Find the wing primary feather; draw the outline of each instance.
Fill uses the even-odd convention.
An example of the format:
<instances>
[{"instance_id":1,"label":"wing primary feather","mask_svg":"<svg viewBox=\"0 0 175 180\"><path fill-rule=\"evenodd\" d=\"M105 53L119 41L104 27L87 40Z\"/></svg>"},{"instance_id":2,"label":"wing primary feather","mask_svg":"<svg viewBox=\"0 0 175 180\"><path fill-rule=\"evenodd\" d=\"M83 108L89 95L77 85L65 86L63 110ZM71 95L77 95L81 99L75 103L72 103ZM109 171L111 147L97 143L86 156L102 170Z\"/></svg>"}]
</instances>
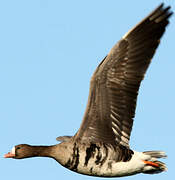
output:
<instances>
[{"instance_id":1,"label":"wing primary feather","mask_svg":"<svg viewBox=\"0 0 175 180\"><path fill-rule=\"evenodd\" d=\"M141 82L143 79L153 56L160 42L160 40L169 22L169 17L173 14L170 10L170 6L166 7L165 8L163 3L158 7L139 23L125 34L122 38L111 50L98 66L91 79L89 98L84 117L80 128L74 138L80 139L86 142L87 141L93 143L100 142L114 145L118 144L128 148L133 123L133 119L135 115L135 111L138 93Z\"/></svg>"}]
</instances>

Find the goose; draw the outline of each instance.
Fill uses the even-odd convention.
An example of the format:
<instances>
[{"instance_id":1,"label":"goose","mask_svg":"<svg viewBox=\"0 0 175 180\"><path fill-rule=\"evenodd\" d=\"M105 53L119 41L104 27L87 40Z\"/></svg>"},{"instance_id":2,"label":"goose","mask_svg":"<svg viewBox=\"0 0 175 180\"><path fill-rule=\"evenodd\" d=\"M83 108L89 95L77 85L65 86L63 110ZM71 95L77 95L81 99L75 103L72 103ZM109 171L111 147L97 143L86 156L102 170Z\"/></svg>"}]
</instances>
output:
<instances>
[{"instance_id":1,"label":"goose","mask_svg":"<svg viewBox=\"0 0 175 180\"><path fill-rule=\"evenodd\" d=\"M25 144L15 145L10 152L4 155L5 158L9 158L20 159L34 157L48 157L54 159L63 166L77 173L93 176L108 177L119 177L132 175L140 173L151 174L160 173L167 170L166 164L157 159L166 157L165 151L150 151L138 152L130 149L129 142L135 114L136 103L140 84L144 77L145 73L160 42L160 39L164 33L169 22L168 19L174 13L170 10L170 6L165 7L163 3L162 3L150 14L121 38L121 40L112 48L108 54L97 67L90 81L90 88L88 101L83 120L79 129L74 136L61 136L56 139L61 143L50 146L36 146Z\"/></svg>"}]
</instances>

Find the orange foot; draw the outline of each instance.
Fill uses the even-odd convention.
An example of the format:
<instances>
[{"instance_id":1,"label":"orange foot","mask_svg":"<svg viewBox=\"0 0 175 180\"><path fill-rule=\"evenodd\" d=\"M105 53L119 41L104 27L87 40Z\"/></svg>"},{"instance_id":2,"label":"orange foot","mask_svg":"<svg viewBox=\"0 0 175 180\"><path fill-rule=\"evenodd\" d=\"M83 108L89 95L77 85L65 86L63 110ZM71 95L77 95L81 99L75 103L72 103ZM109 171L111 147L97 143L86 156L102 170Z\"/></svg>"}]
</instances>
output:
<instances>
[{"instance_id":1,"label":"orange foot","mask_svg":"<svg viewBox=\"0 0 175 180\"><path fill-rule=\"evenodd\" d=\"M155 167L159 167L159 164L156 163L151 161L147 161L143 160L144 163L151 166Z\"/></svg>"}]
</instances>

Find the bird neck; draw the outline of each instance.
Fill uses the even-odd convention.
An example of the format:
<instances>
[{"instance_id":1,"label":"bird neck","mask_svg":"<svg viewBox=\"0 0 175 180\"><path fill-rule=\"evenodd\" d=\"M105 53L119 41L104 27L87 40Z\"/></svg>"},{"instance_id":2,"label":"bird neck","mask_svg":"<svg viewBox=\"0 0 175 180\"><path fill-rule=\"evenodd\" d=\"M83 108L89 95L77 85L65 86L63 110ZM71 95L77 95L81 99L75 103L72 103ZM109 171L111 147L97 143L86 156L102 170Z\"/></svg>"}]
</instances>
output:
<instances>
[{"instance_id":1,"label":"bird neck","mask_svg":"<svg viewBox=\"0 0 175 180\"><path fill-rule=\"evenodd\" d=\"M34 148L33 155L31 156L45 157L49 157L53 158L55 150L54 152L54 150L56 147L56 145L51 145L53 146L32 146L33 150Z\"/></svg>"},{"instance_id":2,"label":"bird neck","mask_svg":"<svg viewBox=\"0 0 175 180\"><path fill-rule=\"evenodd\" d=\"M30 157L49 157L54 159L58 162L64 166L72 154L73 146L67 142L62 142L62 143L50 146L32 146L33 150L33 152Z\"/></svg>"}]
</instances>

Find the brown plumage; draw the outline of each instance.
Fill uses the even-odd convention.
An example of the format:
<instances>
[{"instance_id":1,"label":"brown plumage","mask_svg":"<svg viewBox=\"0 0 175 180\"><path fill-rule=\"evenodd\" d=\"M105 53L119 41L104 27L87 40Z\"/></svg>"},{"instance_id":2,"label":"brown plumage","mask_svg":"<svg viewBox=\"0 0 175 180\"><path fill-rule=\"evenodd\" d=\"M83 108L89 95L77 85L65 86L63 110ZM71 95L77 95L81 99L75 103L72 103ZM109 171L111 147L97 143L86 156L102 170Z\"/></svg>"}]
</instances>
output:
<instances>
[{"instance_id":1,"label":"brown plumage","mask_svg":"<svg viewBox=\"0 0 175 180\"><path fill-rule=\"evenodd\" d=\"M132 128L135 111L138 92L141 82L153 56L168 23L168 18L173 14L168 11L170 7L163 9L163 3L154 11L121 39L111 50L105 59L99 65L91 79L90 91L88 103L82 124L75 138L80 138L86 141L99 142L99 140L106 143L117 143L128 147L130 135Z\"/></svg>"},{"instance_id":2,"label":"brown plumage","mask_svg":"<svg viewBox=\"0 0 175 180\"><path fill-rule=\"evenodd\" d=\"M141 81L143 80L145 73L158 46L161 38L165 31L165 29L169 22L168 19L173 13L169 11L170 7L164 8L162 4L157 8L147 17L132 29L113 47L109 53L98 66L91 79L89 97L84 117L80 128L74 136L61 136L56 139L63 142L52 146L33 146L22 144L14 147L11 152L4 156L19 159L40 156L53 158L65 167L70 169L79 173L95 176L115 177L124 176L140 173L146 173L150 174L157 173L167 170L165 164L157 160L157 158L167 157L163 151L155 151L137 152L129 149L129 141L133 123L133 119L135 115L135 111L138 93Z\"/></svg>"}]
</instances>

